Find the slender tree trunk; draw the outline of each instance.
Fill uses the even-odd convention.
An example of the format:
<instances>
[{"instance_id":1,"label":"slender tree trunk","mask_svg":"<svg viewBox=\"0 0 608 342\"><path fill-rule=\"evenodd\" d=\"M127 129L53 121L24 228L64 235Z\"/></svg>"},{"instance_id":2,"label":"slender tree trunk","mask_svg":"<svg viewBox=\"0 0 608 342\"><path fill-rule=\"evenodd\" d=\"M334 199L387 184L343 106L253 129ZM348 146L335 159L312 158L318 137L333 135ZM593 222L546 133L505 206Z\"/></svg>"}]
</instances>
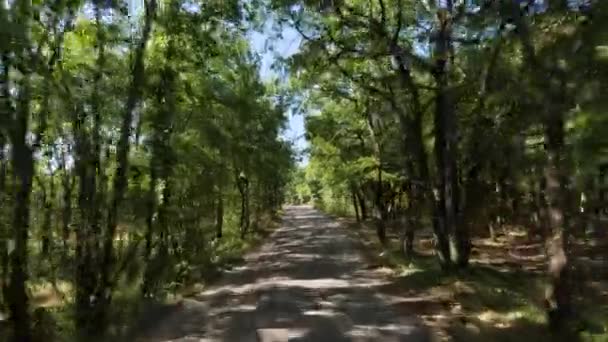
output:
<instances>
[{"instance_id":1,"label":"slender tree trunk","mask_svg":"<svg viewBox=\"0 0 608 342\"><path fill-rule=\"evenodd\" d=\"M241 234L241 238L245 238L244 237L246 233L245 226L246 206L245 191L243 185L239 185L239 191L241 199L240 216L240 221L239 225Z\"/></svg>"},{"instance_id":2,"label":"slender tree trunk","mask_svg":"<svg viewBox=\"0 0 608 342\"><path fill-rule=\"evenodd\" d=\"M606 195L608 187L606 180L606 176L608 173L608 164L603 164L599 166L599 168L597 198L598 203L596 207L596 212L598 221L606 211Z\"/></svg>"},{"instance_id":3,"label":"slender tree trunk","mask_svg":"<svg viewBox=\"0 0 608 342\"><path fill-rule=\"evenodd\" d=\"M40 181L42 190L44 210L44 217L42 227L42 242L41 247L42 255L48 257L50 252L51 246L52 224L52 217L54 194L54 175L55 174L51 173L49 181L49 193L47 194L46 188L43 183L43 180Z\"/></svg>"},{"instance_id":4,"label":"slender tree trunk","mask_svg":"<svg viewBox=\"0 0 608 342\"><path fill-rule=\"evenodd\" d=\"M7 170L8 158L6 158L5 151L6 139L4 135L0 131L0 201L2 201L5 195L6 181Z\"/></svg>"},{"instance_id":5,"label":"slender tree trunk","mask_svg":"<svg viewBox=\"0 0 608 342\"><path fill-rule=\"evenodd\" d=\"M103 322L99 320L98 313L101 295L99 290L100 282L96 269L103 268L100 251L102 238L101 225L101 190L105 185L98 181L98 175L102 174L101 165L101 99L99 95L105 61L105 42L101 3L95 2L95 13L98 51L96 63L96 70L93 82L93 91L91 99L91 106L93 114L93 123L92 132L87 130L87 113L83 108L79 110L73 124L76 137L77 151L78 158L76 167L79 180L79 195L78 204L80 215L80 221L76 233L76 282L77 286L76 297L77 327L80 338L96 339L104 334Z\"/></svg>"},{"instance_id":6,"label":"slender tree trunk","mask_svg":"<svg viewBox=\"0 0 608 342\"><path fill-rule=\"evenodd\" d=\"M420 224L421 210L420 204L420 200L414 202L411 198L415 198L419 199L420 194L413 192L418 190L418 188L412 184L412 180L407 180L405 184L402 185L402 192L404 188L408 190L408 200L407 207L404 206L402 193L399 194L398 199L398 205L400 209L398 215L402 228L400 244L401 251L406 259L410 259L413 255L414 251L413 251L415 231ZM407 168L413 176L415 168L410 159L407 164Z\"/></svg>"},{"instance_id":7,"label":"slender tree trunk","mask_svg":"<svg viewBox=\"0 0 608 342\"><path fill-rule=\"evenodd\" d=\"M242 172L237 178L237 184L241 198L240 225L241 237L243 239L248 231L249 225L249 198L248 200L249 182Z\"/></svg>"},{"instance_id":8,"label":"slender tree trunk","mask_svg":"<svg viewBox=\"0 0 608 342\"><path fill-rule=\"evenodd\" d=\"M403 226L403 231L401 235L400 244L401 251L406 259L411 259L414 253L413 246L414 248L414 241L416 226L420 224L420 214L417 209L415 205L410 201L409 207L404 214L401 215L400 219Z\"/></svg>"},{"instance_id":9,"label":"slender tree trunk","mask_svg":"<svg viewBox=\"0 0 608 342\"><path fill-rule=\"evenodd\" d=\"M253 215L253 219L252 230L257 232L261 212L260 199L260 197L262 193L260 186L260 181L256 180L255 184L256 184L255 188L256 188L255 194L257 194L258 200L254 202Z\"/></svg>"},{"instance_id":10,"label":"slender tree trunk","mask_svg":"<svg viewBox=\"0 0 608 342\"><path fill-rule=\"evenodd\" d=\"M135 49L133 69L126 103L121 125L119 139L117 144L116 167L113 184L113 193L108 210L106 235L104 239L101 268L101 279L99 284L98 291L101 296L96 316L97 326L103 331L107 326L107 312L112 300L112 292L113 282L112 271L114 267L114 238L118 222L118 210L124 198L128 183L127 175L129 164L129 159L131 128L133 118L133 113L139 102L145 79L145 53L156 11L156 0L145 1L145 13L141 39Z\"/></svg>"},{"instance_id":11,"label":"slender tree trunk","mask_svg":"<svg viewBox=\"0 0 608 342\"><path fill-rule=\"evenodd\" d=\"M547 232L549 228L548 218L547 211L546 188L546 182L543 175L535 175L536 180L535 183L535 191L534 198L535 208L536 222L534 234L539 236L546 239ZM542 179L536 178L538 177L542 177Z\"/></svg>"},{"instance_id":12,"label":"slender tree trunk","mask_svg":"<svg viewBox=\"0 0 608 342\"><path fill-rule=\"evenodd\" d=\"M361 220L364 221L368 218L367 211L367 207L365 202L365 198L362 192L358 191L356 193L357 200L359 204L360 210Z\"/></svg>"},{"instance_id":13,"label":"slender tree trunk","mask_svg":"<svg viewBox=\"0 0 608 342\"><path fill-rule=\"evenodd\" d=\"M548 268L547 272L550 279L545 292L545 301L550 327L555 331L562 330L566 332L570 332L565 323L571 316L572 312L569 256L567 226L565 209L568 197L567 192L564 158L564 116L568 106L563 103L567 99L565 75L562 70L551 67L551 63L543 63L536 54L527 23L522 16L515 16L516 24L527 64L534 68L536 84L540 87L547 87L547 75L554 77L549 83L551 96L548 100L549 105L545 104L545 111L544 134L547 158L544 174L545 179L548 222L549 227L546 238L546 252L548 260ZM552 88L558 83L558 89Z\"/></svg>"},{"instance_id":14,"label":"slender tree trunk","mask_svg":"<svg viewBox=\"0 0 608 342\"><path fill-rule=\"evenodd\" d=\"M161 91L161 106L162 110L157 120L158 128L159 126L158 136L160 136L158 155L161 161L160 169L161 173L160 175L164 184L161 201L159 207L159 228L163 241L168 237L169 233L168 228L169 228L170 206L172 201L173 189L173 183L171 178L175 159L174 153L171 144L174 114L176 111L176 95L175 91L177 76L171 64L175 53L175 47L174 40L170 39L165 50L164 55L166 63L162 71ZM172 0L169 4L168 13L169 17L176 15L178 3ZM170 26L170 30L175 29ZM167 246L163 242L163 246Z\"/></svg>"},{"instance_id":15,"label":"slender tree trunk","mask_svg":"<svg viewBox=\"0 0 608 342\"><path fill-rule=\"evenodd\" d=\"M367 104L366 111L367 127L371 137L374 152L374 156L377 161L377 178L374 185L375 217L376 232L379 240L382 245L386 245L386 206L383 199L384 191L384 186L382 178L382 152L378 136L374 128L371 114L371 108L369 108L369 104Z\"/></svg>"},{"instance_id":16,"label":"slender tree trunk","mask_svg":"<svg viewBox=\"0 0 608 342\"><path fill-rule=\"evenodd\" d=\"M165 185L162 192L161 199L158 210L158 229L160 237L161 243L161 248L166 248L168 245L168 239L170 238L168 228L169 219L170 215L170 204L172 200L173 191L171 179L167 177L168 178L164 179Z\"/></svg>"},{"instance_id":17,"label":"slender tree trunk","mask_svg":"<svg viewBox=\"0 0 608 342\"><path fill-rule=\"evenodd\" d=\"M357 187L353 186L351 191L352 203L355 213L357 223L361 221L359 210L357 202L356 188Z\"/></svg>"},{"instance_id":18,"label":"slender tree trunk","mask_svg":"<svg viewBox=\"0 0 608 342\"><path fill-rule=\"evenodd\" d=\"M4 306L9 297L8 281L9 269L9 259L6 241L2 241L0 244L0 276L2 300L0 302L0 306L4 308ZM5 155L5 137L1 131L0 133L0 214L5 215L8 213L4 210L8 207L8 197L5 192L6 180L6 165L8 161ZM0 222L0 234L5 237L7 227L5 226L4 222ZM0 107L0 108L4 109L4 107Z\"/></svg>"},{"instance_id":19,"label":"slender tree trunk","mask_svg":"<svg viewBox=\"0 0 608 342\"><path fill-rule=\"evenodd\" d=\"M564 210L565 204L565 179L563 171L564 123L563 115L559 110L548 115L546 123L545 135L547 150L547 163L545 171L547 207L548 211L548 221L550 229L546 242L546 248L548 259L548 274L550 278L549 285L546 292L546 302L550 326L555 330L561 329L571 314L571 288L569 270L569 262L565 214Z\"/></svg>"},{"instance_id":20,"label":"slender tree trunk","mask_svg":"<svg viewBox=\"0 0 608 342\"><path fill-rule=\"evenodd\" d=\"M249 230L251 217L250 212L250 197L249 184L246 184L245 191L245 216L244 214L245 220L245 228L244 230L246 234Z\"/></svg>"},{"instance_id":21,"label":"slender tree trunk","mask_svg":"<svg viewBox=\"0 0 608 342\"><path fill-rule=\"evenodd\" d=\"M385 207L382 196L383 196L383 190L382 171L381 166L378 166L377 173L376 189L375 194L375 204L376 213L375 217L376 225L376 232L379 240L382 245L386 245L386 223L385 225L386 217L386 212Z\"/></svg>"},{"instance_id":22,"label":"slender tree trunk","mask_svg":"<svg viewBox=\"0 0 608 342\"><path fill-rule=\"evenodd\" d=\"M407 259L413 258L412 257L414 253L414 238L415 232L414 228L408 225L408 227L406 227L404 239L403 244L403 249L404 257Z\"/></svg>"},{"instance_id":23,"label":"slender tree trunk","mask_svg":"<svg viewBox=\"0 0 608 342\"><path fill-rule=\"evenodd\" d=\"M167 246L169 210L172 193L172 183L170 178L174 161L171 145L171 138L173 119L176 104L175 95L175 84L176 76L170 64L173 60L174 50L173 40L169 38L169 43L164 52L165 64L162 69L161 80L156 89L156 98L157 104L161 109L154 118L154 132L152 144L153 154L150 164L152 181L149 196L148 230L146 238L146 278L143 285L143 294L147 295L149 290L146 285L156 276L152 273L164 272L164 270L155 269L150 263L150 259L155 227L159 230L161 243L160 247L162 255L168 255L166 250ZM164 184L161 201L157 209L156 198L156 188L158 177L160 172L160 180ZM176 2L171 2L168 10L172 13ZM158 224L154 225L153 218L158 213Z\"/></svg>"},{"instance_id":24,"label":"slender tree trunk","mask_svg":"<svg viewBox=\"0 0 608 342\"><path fill-rule=\"evenodd\" d=\"M223 197L222 192L222 188L218 186L218 191L217 196L215 222L216 236L218 239L222 238L223 233L224 211Z\"/></svg>"},{"instance_id":25,"label":"slender tree trunk","mask_svg":"<svg viewBox=\"0 0 608 342\"><path fill-rule=\"evenodd\" d=\"M150 264L151 260L154 234L154 218L157 212L157 194L156 189L157 185L156 156L154 153L150 160L150 183L147 198L147 208L148 210L146 220L145 246L144 255L144 262L146 270L144 272L144 277L141 288L142 296L147 297L150 293L153 274Z\"/></svg>"},{"instance_id":26,"label":"slender tree trunk","mask_svg":"<svg viewBox=\"0 0 608 342\"><path fill-rule=\"evenodd\" d=\"M62 214L62 227L61 231L64 257L68 258L66 257L69 253L69 245L68 243L70 235L70 226L72 218L72 201L73 179L69 172L65 167L65 156L63 156L62 167L63 176L62 177L62 190L63 200L62 207L63 205Z\"/></svg>"},{"instance_id":27,"label":"slender tree trunk","mask_svg":"<svg viewBox=\"0 0 608 342\"><path fill-rule=\"evenodd\" d=\"M152 250L154 227L154 217L156 214L156 209L157 195L156 191L157 183L157 172L155 171L156 165L153 161L155 157L152 157L150 164L151 169L150 180L150 187L148 191L148 213L146 219L146 224L147 228L145 236L145 256L144 260L147 261L151 255Z\"/></svg>"},{"instance_id":28,"label":"slender tree trunk","mask_svg":"<svg viewBox=\"0 0 608 342\"><path fill-rule=\"evenodd\" d=\"M10 70L9 49L1 50L0 60L2 68L0 75L0 214L5 215L9 214L10 207L9 194L6 185L7 173L10 156L5 148L10 139L12 126L12 116L14 111L11 99L10 88L10 77L9 72ZM10 290L8 286L9 280L9 264L8 245L4 240L0 245L1 280L2 284L2 306L6 305L10 297ZM0 229L4 237L8 235L8 227L2 222ZM4 2L0 6L0 13L3 17L7 15Z\"/></svg>"},{"instance_id":29,"label":"slender tree trunk","mask_svg":"<svg viewBox=\"0 0 608 342\"><path fill-rule=\"evenodd\" d=\"M98 281L94 262L97 251L94 247L98 241L93 241L91 228L93 199L95 190L95 184L91 179L94 172L91 168L91 145L84 129L86 120L84 108L79 107L75 115L73 124L76 146L75 144L76 156L75 169L78 181L78 219L75 231L76 239L75 256L76 266L75 277L76 289L75 302L76 324L80 338L93 337L98 331L95 327L95 320L93 316L94 305L98 302L94 292Z\"/></svg>"}]
</instances>

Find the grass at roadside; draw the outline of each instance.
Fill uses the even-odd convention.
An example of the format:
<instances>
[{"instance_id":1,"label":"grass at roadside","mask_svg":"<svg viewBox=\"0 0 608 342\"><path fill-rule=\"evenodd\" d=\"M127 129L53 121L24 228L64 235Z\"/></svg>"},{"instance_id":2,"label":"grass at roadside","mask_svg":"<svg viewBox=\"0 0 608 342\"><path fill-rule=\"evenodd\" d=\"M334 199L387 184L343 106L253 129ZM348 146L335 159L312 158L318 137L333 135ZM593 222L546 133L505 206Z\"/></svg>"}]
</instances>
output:
<instances>
[{"instance_id":1,"label":"grass at roadside","mask_svg":"<svg viewBox=\"0 0 608 342\"><path fill-rule=\"evenodd\" d=\"M454 273L446 273L441 270L434 255L430 237L418 237L415 245L416 255L412 260L405 260L400 252L394 235L388 247L382 248L370 223L358 223L351 219L340 218L342 222L356 235L363 245L362 250L371 265L391 269L393 281L385 290L389 293L418 297L423 299L396 309L420 316L442 339L452 341L514 341L547 339L560 340L562 336L551 335L546 326L546 319L542 303L544 278L544 258L538 256L539 251L528 253L530 245L521 244L517 237L503 237L497 242L486 239L475 239L470 269ZM602 290L590 291L587 286L582 286L576 296L580 319L577 325L580 339L584 341L608 341L608 303L605 281ZM534 255L520 255L526 253Z\"/></svg>"},{"instance_id":2,"label":"grass at roadside","mask_svg":"<svg viewBox=\"0 0 608 342\"><path fill-rule=\"evenodd\" d=\"M220 278L223 270L231 268L243 262L243 256L259 246L279 225L280 212L276 217L265 216L261 218L256 228L242 240L239 231L231 226L226 227L223 238L207 245L208 251L202 251L200 258L193 258L192 264L181 266L172 264L172 267L180 267L180 280L163 284L164 289L161 296L154 300L145 303L141 301L140 287L142 279L143 261L139 259L128 260L132 270L127 269L119 281L113 296L110 335L118 339L127 334L137 319L141 311L149 307L167 307L178 304L182 299L194 295ZM28 284L28 288L32 312L33 331L37 341L71 341L74 335L73 316L73 303L75 292L69 271L63 271ZM5 340L9 325L0 312L0 342ZM46 264L38 267L50 267ZM195 260L202 260L198 265ZM173 271L172 275L178 274Z\"/></svg>"}]
</instances>

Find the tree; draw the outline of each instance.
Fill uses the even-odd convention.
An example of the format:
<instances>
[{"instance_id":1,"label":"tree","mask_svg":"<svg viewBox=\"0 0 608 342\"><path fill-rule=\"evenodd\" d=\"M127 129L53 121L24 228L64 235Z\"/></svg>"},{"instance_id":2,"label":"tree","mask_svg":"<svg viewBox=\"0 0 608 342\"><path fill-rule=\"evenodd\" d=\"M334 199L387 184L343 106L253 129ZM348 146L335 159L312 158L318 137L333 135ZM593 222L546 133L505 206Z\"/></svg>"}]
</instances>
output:
<instances>
[{"instance_id":1,"label":"tree","mask_svg":"<svg viewBox=\"0 0 608 342\"><path fill-rule=\"evenodd\" d=\"M0 17L2 33L10 37L0 45L1 62L0 145L0 247L2 298L0 309L8 306L13 324L14 340L27 341L39 327L37 314L30 323L28 294L32 283L50 284L58 292L57 281L72 283L74 290L74 327L80 339L106 339L125 312L136 307L123 305L125 289L139 287L147 299L159 299L177 285L208 277L227 260L226 253L243 253L245 242L232 252L232 236L247 232L251 218L255 226L268 223L282 204L287 175L293 166L292 149L280 136L287 106L276 98L282 96L276 86L261 80L259 58L251 50L243 33L243 16L255 14L255 8L240 8L235 1L198 5L177 0L164 2L146 1L139 17L118 3L66 1L33 4L18 1L1 5ZM244 212L237 200L239 180L227 176L242 171L248 176ZM243 229L234 225L233 217L238 213L247 224ZM229 235L226 243L211 238L217 235ZM247 25L253 25L257 18L247 17ZM56 235L61 237L61 244L54 243Z\"/></svg>"},{"instance_id":2,"label":"tree","mask_svg":"<svg viewBox=\"0 0 608 342\"><path fill-rule=\"evenodd\" d=\"M339 177L350 160L342 156L357 146L374 146L376 136L358 134L360 119L355 115L337 125L330 121L346 102L374 103L386 147L360 151L361 156L379 159L378 176L393 165L400 165L395 174L409 202L400 222L405 252L410 255L413 238L412 228L431 221L440 263L445 270L466 267L469 262L472 235L479 235L478 226L488 226L491 235L496 238L498 226L521 222L523 217L531 218L530 237L545 229L550 282L546 300L551 326L558 329L571 310L568 239L575 232L568 229L577 216L572 202L591 186L587 179L585 191L575 184L584 170L573 164L577 152L569 126L586 115L584 107L597 100L597 93L582 85L592 73L603 76L604 63L600 56L591 52L602 44L597 38L607 29L601 22L602 5L572 2L549 4L541 1L427 2L378 0L330 2L319 8L316 3L272 2L284 21L299 31L304 40L303 49L288 62L294 73L294 87L305 94L309 112L321 112L311 116L307 129L311 150L310 171L322 165L325 172L335 175L342 182L323 182L321 192L328 193L363 183L368 176L365 172ZM378 209L389 203L367 196ZM361 139L360 145L346 139L344 132L349 132L351 139ZM364 115L365 108L347 109ZM313 125L319 118L326 118L323 124ZM434 163L428 163L431 151L434 155ZM384 127L399 127L398 132ZM384 234L377 234L384 243Z\"/></svg>"}]
</instances>

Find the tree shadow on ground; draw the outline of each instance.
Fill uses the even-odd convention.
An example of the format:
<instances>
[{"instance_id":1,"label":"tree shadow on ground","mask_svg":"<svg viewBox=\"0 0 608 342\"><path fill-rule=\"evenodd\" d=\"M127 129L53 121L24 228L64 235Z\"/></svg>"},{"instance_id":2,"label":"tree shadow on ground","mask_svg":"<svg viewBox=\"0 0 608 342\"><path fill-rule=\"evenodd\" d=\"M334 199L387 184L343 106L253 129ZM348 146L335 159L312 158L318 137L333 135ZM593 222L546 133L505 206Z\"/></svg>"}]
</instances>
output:
<instances>
[{"instance_id":1,"label":"tree shadow on ground","mask_svg":"<svg viewBox=\"0 0 608 342\"><path fill-rule=\"evenodd\" d=\"M413 307L410 303L400 306L401 310L411 311L421 316L428 325L441 331L443 336L458 341L499 341L532 340L543 337L558 341L575 341L582 338L586 341L604 340L606 335L606 318L608 314L608 292L604 276L599 276L604 280L590 281L598 278L597 270L588 275L575 275L579 293L575 296L576 318L573 323L577 336L565 336L562 332L552 336L547 327L544 306L544 258L542 254L542 244L532 241L509 241L507 236L494 242L489 239L475 239L470 269L453 273L443 272L439 267L427 234L417 240L416 248L417 254L412 260L405 260L398 249L395 237L388 246L381 247L376 239L373 226L366 223L359 224L349 220L343 220L358 234L365 248L366 256L376 265L389 267L397 272L394 281L382 288L383 292L422 297Z\"/></svg>"},{"instance_id":2,"label":"tree shadow on ground","mask_svg":"<svg viewBox=\"0 0 608 342\"><path fill-rule=\"evenodd\" d=\"M535 259L525 259L528 267L516 267L508 255L500 261L487 262L501 249L491 244L479 244L468 271L444 273L427 247L417 246L418 255L409 260L403 259L394 244L381 248L376 241L373 229L338 224L324 216L307 209L302 215L294 216L288 211L283 228L271 236L263 247L244 258L243 264L229 271L213 286L198 294L164 317L143 319L150 328L140 330L140 341L160 341L185 336L215 338L224 341L257 341L257 329L287 329L290 334L290 341L429 341L434 334L457 341L500 341L531 340L550 337L556 341L563 340L564 336L551 336L546 327L542 303L535 301L542 298L542 274ZM360 236L356 239L349 237L345 231L350 228ZM418 243L427 243L423 237Z\"/></svg>"},{"instance_id":3,"label":"tree shadow on ground","mask_svg":"<svg viewBox=\"0 0 608 342\"><path fill-rule=\"evenodd\" d=\"M218 283L190 299L184 301L181 307L165 308L169 313L161 317L144 317L140 320L150 329L141 328L138 341L159 341L181 337L197 337L216 338L223 341L257 341L257 329L281 328L290 330L290 341L412 341L419 342L430 341L430 332L416 315L400 315L394 312L389 302L378 292L379 286L388 282L386 277L366 267L353 240L340 225L309 208L298 208L294 216L292 211L288 211L284 223L285 228L276 232L262 248L246 257L244 264L226 273ZM148 310L143 316L152 316Z\"/></svg>"}]
</instances>

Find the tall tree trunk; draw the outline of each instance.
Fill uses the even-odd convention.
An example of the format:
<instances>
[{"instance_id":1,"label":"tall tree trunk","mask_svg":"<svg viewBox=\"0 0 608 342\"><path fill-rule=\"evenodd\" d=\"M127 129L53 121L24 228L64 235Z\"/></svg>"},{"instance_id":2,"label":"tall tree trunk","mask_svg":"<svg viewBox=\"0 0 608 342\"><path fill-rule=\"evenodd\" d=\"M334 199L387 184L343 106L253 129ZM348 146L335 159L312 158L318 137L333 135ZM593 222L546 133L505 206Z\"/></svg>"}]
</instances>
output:
<instances>
[{"instance_id":1,"label":"tall tree trunk","mask_svg":"<svg viewBox=\"0 0 608 342\"><path fill-rule=\"evenodd\" d=\"M411 149L415 160L417 168L415 173L413 173L412 188L413 201L416 202L417 209L420 213L430 203L433 230L436 241L436 250L440 265L445 269L450 268L451 262L448 235L444 228L442 217L442 209L441 202L435 198L433 187L433 183L430 176L427 153L424 144L422 123L424 112L421 104L419 91L403 57L399 52L399 48L394 40L391 49L393 56L397 62L402 88L410 91L412 98L412 118L410 119L406 116L404 111L394 102L390 102L397 114L397 118L403 135L402 142L404 151ZM405 165L406 172L409 165Z\"/></svg>"},{"instance_id":2,"label":"tall tree trunk","mask_svg":"<svg viewBox=\"0 0 608 342\"><path fill-rule=\"evenodd\" d=\"M548 260L548 274L550 278L549 285L546 292L546 302L550 326L555 330L563 328L563 324L569 317L571 313L571 299L568 248L564 207L565 207L565 179L563 171L564 123L563 114L559 110L548 115L546 122L545 135L547 150L547 163L545 171L548 220L550 231L547 236L546 245Z\"/></svg>"},{"instance_id":3,"label":"tall tree trunk","mask_svg":"<svg viewBox=\"0 0 608 342\"><path fill-rule=\"evenodd\" d=\"M549 81L551 96L548 100L549 106L545 102L544 134L547 158L544 174L546 190L548 230L545 245L548 262L548 268L547 272L550 279L545 292L545 303L550 326L555 331L560 330L570 332L565 323L572 314L569 263L569 253L567 241L567 223L565 217L565 209L567 202L567 191L564 158L564 115L568 108L564 101L567 97L565 76L562 69L552 67L550 63L545 63L538 58L531 38L531 34L525 18L516 15L516 23L523 48L524 56L528 65L533 68L535 82L539 88L547 85L546 75L550 75L554 78Z\"/></svg>"},{"instance_id":4,"label":"tall tree trunk","mask_svg":"<svg viewBox=\"0 0 608 342\"><path fill-rule=\"evenodd\" d=\"M124 198L128 181L127 176L128 172L131 129L133 118L133 112L139 102L145 78L145 62L144 58L156 10L156 0L147 0L145 4L145 13L141 39L135 49L131 79L124 113L123 113L119 139L117 144L116 167L113 183L113 193L108 210L106 233L104 238L101 268L101 277L98 292L101 296L96 314L96 323L101 330L105 330L107 323L107 312L112 300L113 277L112 272L114 268L114 238L118 222L118 210Z\"/></svg>"},{"instance_id":5,"label":"tall tree trunk","mask_svg":"<svg viewBox=\"0 0 608 342\"><path fill-rule=\"evenodd\" d=\"M105 171L101 164L102 156L102 139L101 135L102 125L101 117L103 104L101 95L102 93L102 83L106 65L106 54L105 50L106 40L105 30L102 20L102 0L93 0L96 4L95 18L96 24L97 53L96 68L93 81L93 90L91 98L91 107L93 115L92 147L93 149L90 162L92 172L90 181L95 190L92 198L91 209L91 226L94 242L94 249L99 251L101 242L101 223L103 214L104 192L106 185Z\"/></svg>"},{"instance_id":6,"label":"tall tree trunk","mask_svg":"<svg viewBox=\"0 0 608 342\"><path fill-rule=\"evenodd\" d=\"M2 70L0 73L0 214L5 215L9 215L10 202L9 200L10 196L6 189L6 184L8 165L10 162L10 155L7 153L6 146L9 142L11 136L13 108L10 91L10 61L9 57L10 51L8 48L1 51L0 60ZM6 305L10 296L8 284L9 272L9 258L6 240L0 243L0 258L2 290L2 301L1 305ZM3 221L0 225L0 231L3 237L8 237L8 228ZM4 21L7 15L4 2L0 6L0 14Z\"/></svg>"},{"instance_id":7,"label":"tall tree trunk","mask_svg":"<svg viewBox=\"0 0 608 342\"><path fill-rule=\"evenodd\" d=\"M171 137L174 113L176 109L175 90L175 84L176 76L170 64L173 60L174 50L174 42L170 39L164 54L165 62L161 74L161 80L156 89L156 103L161 109L154 118L154 131L152 139L152 157L150 161L151 177L151 183L148 195L148 211L146 241L146 274L142 288L143 294L148 295L149 290L148 285L152 280L153 274L164 270L153 269L150 261L155 230L158 230L161 240L160 249L165 249L168 245L166 240L168 232L169 205L172 193L172 183L170 179L174 160L171 145ZM161 202L157 205L157 195L156 188L159 176L163 186ZM158 214L157 225L153 221L153 217ZM169 10L173 10L174 2L171 2ZM163 250L162 254L168 252Z\"/></svg>"},{"instance_id":8,"label":"tall tree trunk","mask_svg":"<svg viewBox=\"0 0 608 342\"><path fill-rule=\"evenodd\" d=\"M7 215L6 209L8 206L8 196L5 192L6 180L6 165L8 161L5 155L5 145L6 139L3 133L0 130L0 215ZM3 309L9 296L8 287L9 263L9 259L6 241L2 241L0 244L0 272L1 292L2 300L0 301L0 305ZM0 221L0 233L2 237L5 237L7 233L7 227L3 221ZM0 110L4 110L4 107L0 107Z\"/></svg>"},{"instance_id":9,"label":"tall tree trunk","mask_svg":"<svg viewBox=\"0 0 608 342\"><path fill-rule=\"evenodd\" d=\"M16 191L14 201L13 229L12 240L14 244L14 250L10 255L10 264L9 307L13 324L13 341L27 342L31 339L28 297L26 291L26 283L28 279L28 242L30 207L30 199L34 167L34 162L31 148L25 143L28 132L30 109L30 92L29 75L22 75L20 85L18 103L15 120L12 129L12 157Z\"/></svg>"},{"instance_id":10,"label":"tall tree trunk","mask_svg":"<svg viewBox=\"0 0 608 342\"><path fill-rule=\"evenodd\" d=\"M95 335L98 331L95 327L95 320L93 316L93 310L97 300L94 296L98 279L94 262L97 251L93 248L97 241L93 242L91 226L93 198L95 191L95 184L92 180L91 157L92 150L89 139L85 130L86 114L83 106L78 106L73 120L73 126L75 138L75 150L76 154L75 169L78 182L78 192L77 207L78 219L75 231L76 235L75 258L76 264L75 277L76 289L75 302L76 324L80 338L84 338Z\"/></svg>"},{"instance_id":11,"label":"tall tree trunk","mask_svg":"<svg viewBox=\"0 0 608 342\"><path fill-rule=\"evenodd\" d=\"M145 241L144 259L143 259L145 266L144 277L141 288L142 296L147 297L150 293L153 274L150 265L151 260L154 234L154 221L157 211L157 194L156 190L158 178L156 168L156 160L157 156L153 154L150 160L150 183L147 198L147 209Z\"/></svg>"},{"instance_id":12,"label":"tall tree trunk","mask_svg":"<svg viewBox=\"0 0 608 342\"><path fill-rule=\"evenodd\" d=\"M382 151L379 140L378 135L375 130L370 106L366 104L366 111L367 127L371 137L374 154L374 156L378 164L377 167L377 177L374 186L374 200L376 232L379 240L382 245L386 245L386 206L384 200L384 186L382 178Z\"/></svg>"},{"instance_id":13,"label":"tall tree trunk","mask_svg":"<svg viewBox=\"0 0 608 342\"><path fill-rule=\"evenodd\" d=\"M98 174L104 173L101 169L101 99L99 95L105 62L105 38L102 20L102 4L96 0L95 7L96 37L98 51L91 100L91 107L93 114L93 123L92 132L87 129L87 113L83 108L79 110L73 124L76 137L77 154L78 158L76 167L79 180L79 195L78 204L80 215L80 221L76 233L76 282L77 286L76 297L77 327L80 338L97 338L103 334L103 322L99 321L98 313L101 297L99 291L99 274L95 271L104 266L100 258L101 234L101 190L104 186L98 179Z\"/></svg>"},{"instance_id":14,"label":"tall tree trunk","mask_svg":"<svg viewBox=\"0 0 608 342\"><path fill-rule=\"evenodd\" d=\"M435 80L438 87L435 102L435 148L437 169L439 176L439 209L443 231L448 237L451 263L459 267L467 267L470 251L470 244L469 235L466 229L466 225L460 224L459 209L459 186L457 160L458 139L457 122L450 93L447 67L452 59L451 32L451 20L449 12L438 11L440 29L438 33L436 49L437 57L434 73Z\"/></svg>"},{"instance_id":15,"label":"tall tree trunk","mask_svg":"<svg viewBox=\"0 0 608 342\"><path fill-rule=\"evenodd\" d=\"M69 245L68 243L70 235L70 226L72 218L72 193L74 181L72 177L66 167L66 161L64 152L62 152L61 164L61 168L63 173L62 178L62 197L63 201L62 206L62 227L61 231L64 257L67 259L67 255L69 254Z\"/></svg>"}]
</instances>

